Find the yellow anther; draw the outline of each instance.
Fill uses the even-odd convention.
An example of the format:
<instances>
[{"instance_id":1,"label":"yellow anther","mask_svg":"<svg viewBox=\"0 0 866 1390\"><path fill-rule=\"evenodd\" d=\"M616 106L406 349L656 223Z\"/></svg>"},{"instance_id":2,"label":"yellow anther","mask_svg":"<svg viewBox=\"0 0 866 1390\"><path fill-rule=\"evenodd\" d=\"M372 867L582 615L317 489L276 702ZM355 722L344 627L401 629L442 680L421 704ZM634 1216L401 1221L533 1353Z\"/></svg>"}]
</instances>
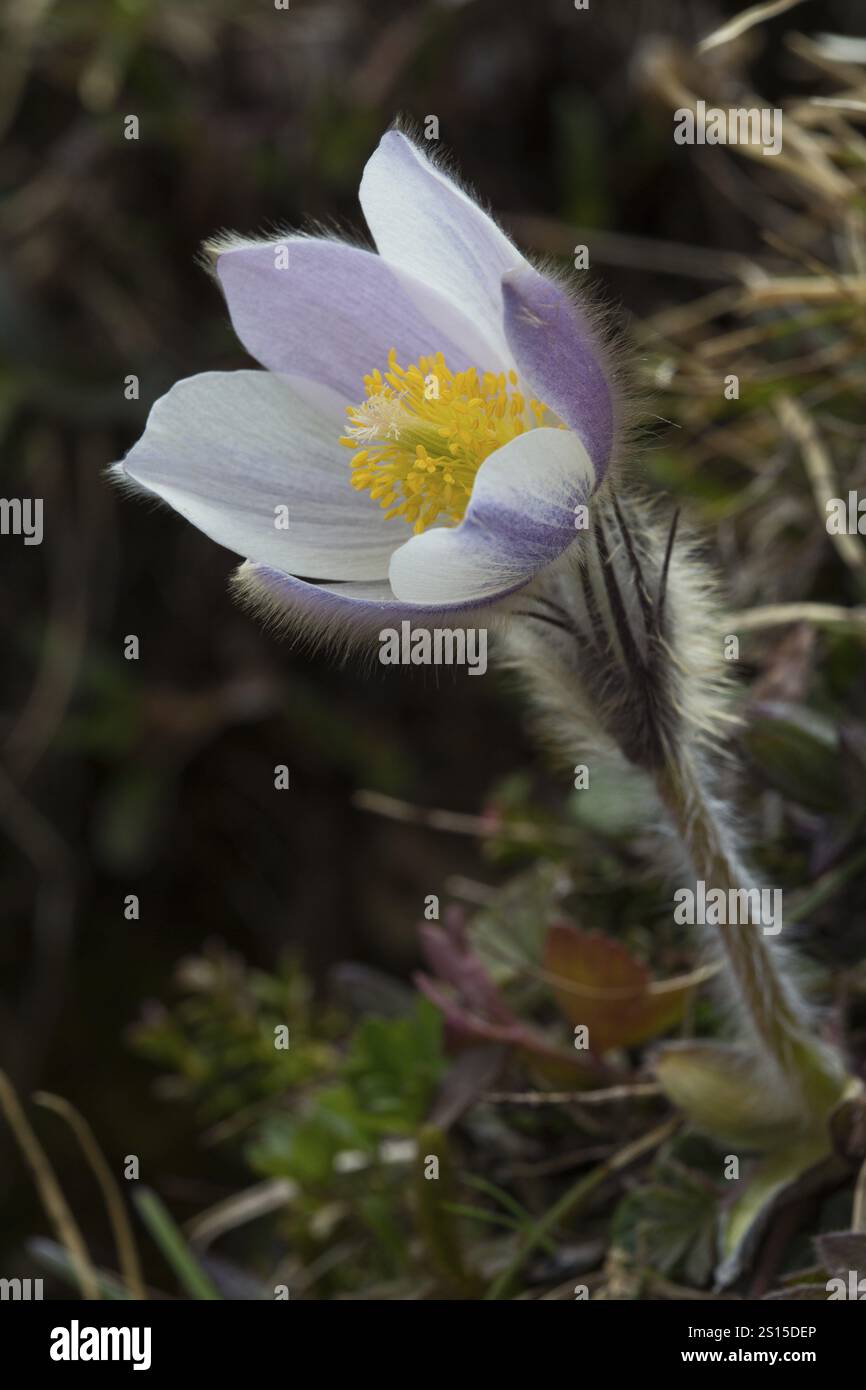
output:
<instances>
[{"instance_id":1,"label":"yellow anther","mask_svg":"<svg viewBox=\"0 0 866 1390\"><path fill-rule=\"evenodd\" d=\"M363 378L367 396L363 403L349 408L346 433L339 442L353 451L351 484L358 490L367 489L386 511L387 520L398 516L420 533L439 520L456 525L465 514L478 468L489 455L529 428L545 423L557 423L545 405L520 393L516 371L496 374L472 369L452 374L441 352L425 356L403 369L394 349L389 350L386 373L377 368Z\"/></svg>"}]
</instances>

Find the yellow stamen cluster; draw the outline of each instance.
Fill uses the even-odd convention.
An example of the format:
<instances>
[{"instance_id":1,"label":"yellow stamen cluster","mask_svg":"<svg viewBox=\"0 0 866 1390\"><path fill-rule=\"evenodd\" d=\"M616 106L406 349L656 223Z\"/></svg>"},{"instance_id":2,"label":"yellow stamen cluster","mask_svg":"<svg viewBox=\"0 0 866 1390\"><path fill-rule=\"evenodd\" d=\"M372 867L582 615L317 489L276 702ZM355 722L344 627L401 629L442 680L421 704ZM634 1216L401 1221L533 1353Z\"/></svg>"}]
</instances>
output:
<instances>
[{"instance_id":1,"label":"yellow stamen cluster","mask_svg":"<svg viewBox=\"0 0 866 1390\"><path fill-rule=\"evenodd\" d=\"M478 468L490 454L529 428L547 422L548 408L534 399L527 402L518 389L517 373L480 373L475 369L452 374L441 352L424 358L404 369L391 349L385 374L378 369L363 379L368 397L362 405L349 407L347 433L339 442L357 451L351 461L353 488L368 491L390 518L400 516L419 533L443 516L456 525L464 516Z\"/></svg>"}]
</instances>

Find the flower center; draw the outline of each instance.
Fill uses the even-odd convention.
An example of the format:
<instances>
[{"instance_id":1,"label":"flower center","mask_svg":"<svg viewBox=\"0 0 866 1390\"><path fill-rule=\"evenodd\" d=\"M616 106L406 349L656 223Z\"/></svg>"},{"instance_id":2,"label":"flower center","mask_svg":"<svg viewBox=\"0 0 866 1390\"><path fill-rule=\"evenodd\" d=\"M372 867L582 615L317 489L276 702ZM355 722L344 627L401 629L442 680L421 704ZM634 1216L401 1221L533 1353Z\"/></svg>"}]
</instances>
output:
<instances>
[{"instance_id":1,"label":"flower center","mask_svg":"<svg viewBox=\"0 0 866 1390\"><path fill-rule=\"evenodd\" d=\"M478 468L490 454L534 425L559 423L544 404L523 398L516 373L481 373L475 369L452 374L441 352L402 368L392 348L385 375L377 369L363 380L368 395L362 405L348 407L349 425L340 443L357 451L351 461L353 488L368 491L386 512L387 518L402 517L419 534L443 515L449 524L457 524L465 514Z\"/></svg>"}]
</instances>

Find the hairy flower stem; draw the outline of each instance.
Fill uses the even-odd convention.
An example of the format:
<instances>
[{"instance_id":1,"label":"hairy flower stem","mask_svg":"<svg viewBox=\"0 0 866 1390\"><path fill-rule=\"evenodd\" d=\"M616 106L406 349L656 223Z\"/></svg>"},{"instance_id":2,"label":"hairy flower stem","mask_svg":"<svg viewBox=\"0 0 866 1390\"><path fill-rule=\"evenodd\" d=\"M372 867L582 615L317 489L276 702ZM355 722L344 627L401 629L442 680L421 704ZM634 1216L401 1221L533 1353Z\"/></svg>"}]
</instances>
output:
<instances>
[{"instance_id":1,"label":"hairy flower stem","mask_svg":"<svg viewBox=\"0 0 866 1390\"><path fill-rule=\"evenodd\" d=\"M652 777L696 879L724 896L736 921L707 927L716 934L725 968L723 979L743 1037L725 1053L752 1089L755 1109L763 1093L803 1131L819 1132L851 1082L839 1053L821 1040L791 973L791 955L762 921L749 921L756 882L740 857L732 813L717 797L710 753L732 716L714 634L718 629L712 583L693 544L687 538L679 543L677 515L663 528L641 498L622 491L595 500L591 533L573 557L523 596L508 636L507 660L524 678L544 716L543 733L573 762L575 748L616 748L625 760Z\"/></svg>"},{"instance_id":2,"label":"hairy flower stem","mask_svg":"<svg viewBox=\"0 0 866 1390\"><path fill-rule=\"evenodd\" d=\"M841 1097L846 1084L846 1071L838 1054L815 1039L812 1022L796 990L783 973L781 955L773 939L765 935L758 924L741 923L715 926L735 1000L750 1027L755 1047L765 1061L769 1061L783 1083L816 1122L820 1123ZM718 802L707 792L701 771L689 758L667 762L656 774L656 784L682 841L698 879L724 892L751 886Z\"/></svg>"}]
</instances>

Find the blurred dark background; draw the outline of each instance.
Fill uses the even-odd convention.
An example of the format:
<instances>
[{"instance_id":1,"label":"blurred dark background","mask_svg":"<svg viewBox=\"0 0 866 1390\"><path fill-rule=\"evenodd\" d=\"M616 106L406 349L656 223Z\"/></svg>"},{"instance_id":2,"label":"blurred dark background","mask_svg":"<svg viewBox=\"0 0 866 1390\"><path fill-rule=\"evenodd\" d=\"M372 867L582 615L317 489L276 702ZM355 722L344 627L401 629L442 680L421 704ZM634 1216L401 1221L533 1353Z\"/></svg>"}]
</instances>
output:
<instances>
[{"instance_id":1,"label":"blurred dark background","mask_svg":"<svg viewBox=\"0 0 866 1390\"><path fill-rule=\"evenodd\" d=\"M481 814L500 779L528 767L542 797L557 789L522 728L520 705L497 678L379 672L372 679L278 644L232 603L225 584L235 560L168 511L157 513L112 491L103 470L137 439L151 404L180 376L248 365L215 287L195 263L201 241L223 227L246 233L316 221L362 230L356 190L364 163L395 115L439 116L441 143L527 249L557 254L590 239L596 282L627 318L713 287L713 251L754 251L759 233L743 207L742 168L726 160L729 184L690 177L691 151L673 145L670 112L650 101L640 80L641 54L659 33L689 43L743 7L680 0L592 0L587 13L565 0L534 3L293 0L287 12L264 0L67 0L63 4L9 3L0 22L0 322L3 495L45 498L44 545L0 538L0 606L5 634L0 805L3 923L0 939L0 1052L21 1094L44 1086L81 1107L110 1154L138 1153L180 1215L231 1188L229 1161L196 1151L188 1121L154 1096L152 1071L132 1054L124 1035L149 996L166 993L177 959L215 937L265 966L294 944L320 985L336 961L359 959L405 975L416 961L415 924L426 896L477 865L475 843L378 818L352 804L364 787L426 805ZM776 39L784 27L857 33L856 0L817 0L761 30L753 69L767 98L802 89L805 77ZM0 1133L4 1244L46 1225L6 1129ZM59 1126L50 1143L72 1204L99 1247L101 1200ZM700 264L646 249L650 240L704 249ZM274 792L274 764L291 767L291 791ZM126 635L140 637L140 660L123 660ZM140 896L140 920L124 919L126 895ZM123 120L139 117L140 140L125 141ZM125 399L124 378L139 376L140 400Z\"/></svg>"}]
</instances>

